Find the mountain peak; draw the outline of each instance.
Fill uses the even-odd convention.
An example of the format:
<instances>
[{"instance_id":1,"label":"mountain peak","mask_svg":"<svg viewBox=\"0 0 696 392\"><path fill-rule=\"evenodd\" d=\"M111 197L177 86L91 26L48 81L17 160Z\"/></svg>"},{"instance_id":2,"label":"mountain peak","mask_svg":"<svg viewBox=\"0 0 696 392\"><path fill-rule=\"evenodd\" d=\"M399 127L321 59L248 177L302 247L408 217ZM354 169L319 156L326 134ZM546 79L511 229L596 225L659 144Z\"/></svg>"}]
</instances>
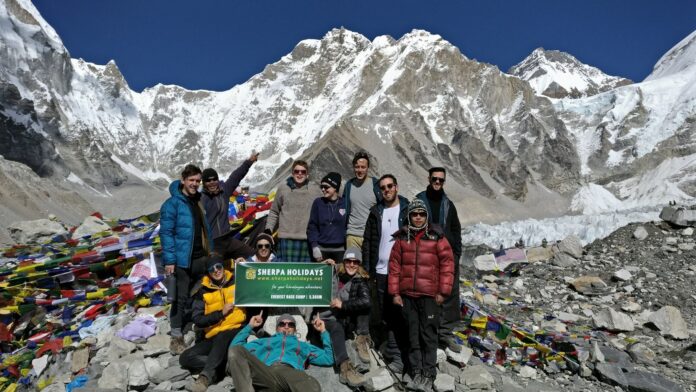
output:
<instances>
[{"instance_id":1,"label":"mountain peak","mask_svg":"<svg viewBox=\"0 0 696 392\"><path fill-rule=\"evenodd\" d=\"M535 49L530 55L521 62L510 69L508 73L527 81L538 94L553 98L576 98L593 95L624 85L633 83L629 80L624 78L607 75L597 68L583 63L568 53L556 50L547 50L541 47Z\"/></svg>"},{"instance_id":2,"label":"mountain peak","mask_svg":"<svg viewBox=\"0 0 696 392\"><path fill-rule=\"evenodd\" d=\"M660 59L653 68L653 72L645 80L650 80L678 73L696 64L696 31L694 31L678 43L664 55Z\"/></svg>"}]
</instances>

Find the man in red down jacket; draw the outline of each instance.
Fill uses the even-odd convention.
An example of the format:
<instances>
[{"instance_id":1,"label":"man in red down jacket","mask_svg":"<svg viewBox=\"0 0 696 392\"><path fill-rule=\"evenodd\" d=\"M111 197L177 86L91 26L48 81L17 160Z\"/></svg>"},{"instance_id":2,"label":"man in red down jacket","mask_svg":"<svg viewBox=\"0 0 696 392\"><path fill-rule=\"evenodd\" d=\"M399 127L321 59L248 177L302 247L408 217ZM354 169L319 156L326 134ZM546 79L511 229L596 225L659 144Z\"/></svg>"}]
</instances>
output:
<instances>
[{"instance_id":1,"label":"man in red down jacket","mask_svg":"<svg viewBox=\"0 0 696 392\"><path fill-rule=\"evenodd\" d=\"M394 235L395 241L390 255L388 281L388 291L393 297L394 304L402 307L404 316L407 321L410 347L408 358L410 369L408 373L410 379L405 387L409 390L418 391L431 390L436 374L436 361L438 342L438 333L440 305L451 292L454 278L454 259L452 249L442 229L436 224L429 225L426 207L422 200L416 198L410 202L408 209L408 225L402 228Z\"/></svg>"}]
</instances>

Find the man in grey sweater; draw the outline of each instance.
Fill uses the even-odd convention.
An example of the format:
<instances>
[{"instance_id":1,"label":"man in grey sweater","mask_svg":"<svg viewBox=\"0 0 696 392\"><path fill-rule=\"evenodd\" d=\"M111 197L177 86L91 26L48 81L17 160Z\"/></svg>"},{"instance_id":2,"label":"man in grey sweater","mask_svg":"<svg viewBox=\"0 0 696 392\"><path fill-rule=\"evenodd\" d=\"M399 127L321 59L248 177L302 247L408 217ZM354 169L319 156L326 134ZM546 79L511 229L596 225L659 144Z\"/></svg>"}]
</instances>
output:
<instances>
[{"instance_id":1,"label":"man in grey sweater","mask_svg":"<svg viewBox=\"0 0 696 392\"><path fill-rule=\"evenodd\" d=\"M283 262L312 262L307 241L307 227L310 209L315 198L321 196L319 186L311 187L309 181L309 166L306 161L298 160L292 163L292 172L286 183L278 186L277 192L267 219L265 232L271 234L277 227L279 240L278 255Z\"/></svg>"}]
</instances>

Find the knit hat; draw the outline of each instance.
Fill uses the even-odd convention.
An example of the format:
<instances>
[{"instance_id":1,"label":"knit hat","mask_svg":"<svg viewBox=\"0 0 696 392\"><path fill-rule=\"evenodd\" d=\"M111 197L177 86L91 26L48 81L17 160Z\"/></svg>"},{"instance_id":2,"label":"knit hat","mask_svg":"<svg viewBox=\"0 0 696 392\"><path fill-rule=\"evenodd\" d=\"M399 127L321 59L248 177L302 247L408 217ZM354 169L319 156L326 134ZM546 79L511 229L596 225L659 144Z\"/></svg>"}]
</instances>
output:
<instances>
[{"instance_id":1,"label":"knit hat","mask_svg":"<svg viewBox=\"0 0 696 392\"><path fill-rule=\"evenodd\" d=\"M428 211L426 205L422 200L418 198L414 198L414 199L410 201L408 208L408 215L409 229L414 229L419 230L427 226L428 218ZM419 212L417 211L422 211L426 213L426 221L424 226L418 227L412 226L411 221L410 214L414 212Z\"/></svg>"},{"instance_id":2,"label":"knit hat","mask_svg":"<svg viewBox=\"0 0 696 392\"><path fill-rule=\"evenodd\" d=\"M358 261L362 264L362 254L360 249L354 246L349 246L346 250L343 257L343 260L353 259Z\"/></svg>"},{"instance_id":3,"label":"knit hat","mask_svg":"<svg viewBox=\"0 0 696 392\"><path fill-rule=\"evenodd\" d=\"M277 318L276 323L276 327L277 329L280 324L280 323L284 321L289 322L287 321L295 323L295 318L291 315L287 313L284 313Z\"/></svg>"},{"instance_id":4,"label":"knit hat","mask_svg":"<svg viewBox=\"0 0 696 392\"><path fill-rule=\"evenodd\" d=\"M219 179L218 174L213 168L206 168L202 173L202 181L205 182L211 180L215 180L217 181Z\"/></svg>"},{"instance_id":5,"label":"knit hat","mask_svg":"<svg viewBox=\"0 0 696 392\"><path fill-rule=\"evenodd\" d=\"M206 271L209 271L214 265L218 264L218 263L223 265L224 268L224 262L223 258L219 255L218 254L214 254L210 256L209 256L206 261Z\"/></svg>"},{"instance_id":6,"label":"knit hat","mask_svg":"<svg viewBox=\"0 0 696 392\"><path fill-rule=\"evenodd\" d=\"M261 239L266 240L273 246L275 245L274 241L273 236L263 232L259 234L258 234L256 238L254 240L254 245L256 245Z\"/></svg>"},{"instance_id":7,"label":"knit hat","mask_svg":"<svg viewBox=\"0 0 696 392\"><path fill-rule=\"evenodd\" d=\"M325 183L329 185L338 191L340 187L341 183L341 175L338 173L334 172L330 172L322 178L320 183Z\"/></svg>"}]
</instances>

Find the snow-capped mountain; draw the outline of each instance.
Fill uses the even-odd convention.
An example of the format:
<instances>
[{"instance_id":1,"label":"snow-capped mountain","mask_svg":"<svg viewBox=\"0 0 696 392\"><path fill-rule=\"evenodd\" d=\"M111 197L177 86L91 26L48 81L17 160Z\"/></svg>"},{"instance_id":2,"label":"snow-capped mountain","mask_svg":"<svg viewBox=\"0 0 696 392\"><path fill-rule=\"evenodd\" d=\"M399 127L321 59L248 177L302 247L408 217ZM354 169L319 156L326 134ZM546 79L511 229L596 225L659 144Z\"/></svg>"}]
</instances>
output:
<instances>
[{"instance_id":1,"label":"snow-capped mountain","mask_svg":"<svg viewBox=\"0 0 696 392\"><path fill-rule=\"evenodd\" d=\"M140 92L132 91L114 61L100 66L71 57L52 28L44 21L29 0L0 0L0 142L0 156L25 164L48 181L87 188L104 196L120 194L132 205L132 195L166 185L189 162L215 167L224 176L256 149L263 158L253 166L246 183L266 190L283 180L293 159L309 159L315 179L331 169L351 177L350 159L357 150L365 150L373 156L372 174L395 173L403 192L408 197L424 188L428 166L440 165L448 168L448 194L466 210L464 221L490 221L563 214L571 207L577 211L610 193L617 199L597 205L610 208L656 201L625 194L649 183L644 177L673 157L677 134L690 139L694 105L693 83L694 67L683 66L695 58L688 41L666 55L653 73L656 79L616 88L624 79L609 77L561 52L536 52L517 67L521 77L504 74L494 66L469 59L442 37L417 29L396 40L385 35L371 40L345 29L334 29L319 40L303 40L290 52L245 83L221 92L184 89L178 86L158 85ZM594 90L613 89L584 98L550 99L543 94L552 83L588 96ZM677 186L690 198L696 191ZM533 75L548 66L547 77ZM119 197L103 199L117 207ZM666 97L676 106L664 105ZM562 84L571 78L576 85Z\"/></svg>"},{"instance_id":2,"label":"snow-capped mountain","mask_svg":"<svg viewBox=\"0 0 696 392\"><path fill-rule=\"evenodd\" d=\"M538 94L553 98L575 98L591 96L621 86L631 84L633 81L620 77L607 75L597 68L582 63L573 56L567 53L555 50L545 50L541 48L537 48L524 60L510 69L508 73L527 81Z\"/></svg>"},{"instance_id":3,"label":"snow-capped mountain","mask_svg":"<svg viewBox=\"0 0 696 392\"><path fill-rule=\"evenodd\" d=\"M619 199L624 207L636 207L672 200L687 202L692 201L696 188L696 144L694 140L696 128L696 31L679 43L662 57L651 74L642 82L622 87L589 97L575 100L559 100L554 103L557 113L573 135L577 152L580 158L582 175L590 181L601 184Z\"/></svg>"}]
</instances>

